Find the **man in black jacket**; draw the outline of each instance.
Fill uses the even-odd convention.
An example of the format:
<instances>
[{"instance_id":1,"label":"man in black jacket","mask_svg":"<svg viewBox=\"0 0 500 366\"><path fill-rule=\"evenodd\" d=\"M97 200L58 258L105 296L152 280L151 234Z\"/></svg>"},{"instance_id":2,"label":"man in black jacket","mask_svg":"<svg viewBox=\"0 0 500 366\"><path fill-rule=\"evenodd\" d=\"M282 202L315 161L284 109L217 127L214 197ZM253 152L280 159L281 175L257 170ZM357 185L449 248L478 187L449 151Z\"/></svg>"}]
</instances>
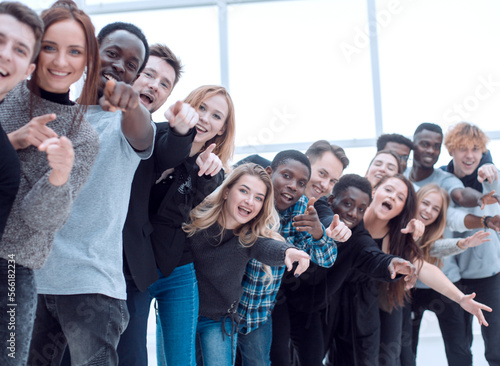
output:
<instances>
[{"instance_id":1,"label":"man in black jacket","mask_svg":"<svg viewBox=\"0 0 500 366\"><path fill-rule=\"evenodd\" d=\"M128 214L123 231L124 274L127 286L127 304L130 315L128 327L122 335L118 347L119 365L147 365L147 349L146 345L147 325L151 300L147 287L158 279L158 272L150 236L152 228L148 215L148 207L150 191L156 179L155 172L155 165L162 171L177 165L178 161L172 166L170 153L165 153L167 148L171 151L174 145L178 156L188 157L195 134L195 128L190 128L187 134L181 135L167 123L156 123L157 131L153 156L139 165L133 180ZM134 89L139 92L141 103L152 113L159 109L166 101L181 75L182 69L180 61L167 46L156 44L150 47L150 57L146 66L134 84ZM178 102L170 108L179 124L193 126L193 119L198 119L198 115L194 109L185 103Z\"/></svg>"}]
</instances>

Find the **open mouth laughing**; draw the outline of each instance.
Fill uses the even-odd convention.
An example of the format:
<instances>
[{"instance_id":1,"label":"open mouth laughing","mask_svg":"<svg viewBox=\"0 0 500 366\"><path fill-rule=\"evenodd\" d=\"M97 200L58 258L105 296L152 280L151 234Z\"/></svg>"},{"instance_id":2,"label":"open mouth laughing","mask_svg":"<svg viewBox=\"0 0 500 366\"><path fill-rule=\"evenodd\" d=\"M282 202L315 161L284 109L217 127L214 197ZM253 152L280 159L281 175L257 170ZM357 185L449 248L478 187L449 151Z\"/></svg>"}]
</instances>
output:
<instances>
[{"instance_id":1,"label":"open mouth laughing","mask_svg":"<svg viewBox=\"0 0 500 366\"><path fill-rule=\"evenodd\" d=\"M196 125L196 130L201 133L206 133L208 130L204 127L199 124Z\"/></svg>"},{"instance_id":2,"label":"open mouth laughing","mask_svg":"<svg viewBox=\"0 0 500 366\"><path fill-rule=\"evenodd\" d=\"M0 76L3 77L7 77L9 74L7 70L1 67L0 68Z\"/></svg>"},{"instance_id":3,"label":"open mouth laughing","mask_svg":"<svg viewBox=\"0 0 500 366\"><path fill-rule=\"evenodd\" d=\"M388 210L390 211L391 209L392 211L393 205L390 201L385 201L383 202L382 203L382 207L384 207Z\"/></svg>"},{"instance_id":4,"label":"open mouth laughing","mask_svg":"<svg viewBox=\"0 0 500 366\"><path fill-rule=\"evenodd\" d=\"M140 98L144 105L145 104L150 104L154 103L155 99L154 95L150 93L146 92L141 92L140 94Z\"/></svg>"}]
</instances>

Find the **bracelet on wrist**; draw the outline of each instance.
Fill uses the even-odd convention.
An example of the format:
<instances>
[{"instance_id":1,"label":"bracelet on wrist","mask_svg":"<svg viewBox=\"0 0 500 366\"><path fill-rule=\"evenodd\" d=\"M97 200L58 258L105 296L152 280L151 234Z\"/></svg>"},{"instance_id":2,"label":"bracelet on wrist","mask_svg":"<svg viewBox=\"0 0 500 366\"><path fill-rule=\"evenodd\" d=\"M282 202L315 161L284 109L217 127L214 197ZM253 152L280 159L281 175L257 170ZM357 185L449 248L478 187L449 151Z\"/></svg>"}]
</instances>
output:
<instances>
[{"instance_id":1,"label":"bracelet on wrist","mask_svg":"<svg viewBox=\"0 0 500 366\"><path fill-rule=\"evenodd\" d=\"M481 224L483 228L487 229L488 227L488 220L491 219L491 216L485 216L487 215L483 216L482 216L481 220Z\"/></svg>"}]
</instances>

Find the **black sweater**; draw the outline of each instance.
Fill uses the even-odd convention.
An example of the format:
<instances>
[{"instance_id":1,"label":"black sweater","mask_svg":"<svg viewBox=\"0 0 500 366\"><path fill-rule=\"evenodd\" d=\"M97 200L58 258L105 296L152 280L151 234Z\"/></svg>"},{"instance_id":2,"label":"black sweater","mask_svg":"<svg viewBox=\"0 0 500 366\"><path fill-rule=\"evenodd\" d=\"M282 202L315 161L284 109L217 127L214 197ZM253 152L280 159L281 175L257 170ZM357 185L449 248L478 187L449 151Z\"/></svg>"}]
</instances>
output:
<instances>
[{"instance_id":1,"label":"black sweater","mask_svg":"<svg viewBox=\"0 0 500 366\"><path fill-rule=\"evenodd\" d=\"M6 222L18 190L20 181L20 164L18 156L2 127L0 125L0 205L0 242L5 226Z\"/></svg>"},{"instance_id":2,"label":"black sweater","mask_svg":"<svg viewBox=\"0 0 500 366\"><path fill-rule=\"evenodd\" d=\"M242 284L243 275L250 259L254 258L263 263L272 266L280 266L284 264L285 252L288 248L294 247L290 244L272 239L259 237L251 247L244 247L232 230L224 230L222 238L219 234L221 229L217 223L209 228L198 232L189 239L193 255L199 291L199 315L218 321L226 315L232 315L236 313L243 289Z\"/></svg>"}]
</instances>

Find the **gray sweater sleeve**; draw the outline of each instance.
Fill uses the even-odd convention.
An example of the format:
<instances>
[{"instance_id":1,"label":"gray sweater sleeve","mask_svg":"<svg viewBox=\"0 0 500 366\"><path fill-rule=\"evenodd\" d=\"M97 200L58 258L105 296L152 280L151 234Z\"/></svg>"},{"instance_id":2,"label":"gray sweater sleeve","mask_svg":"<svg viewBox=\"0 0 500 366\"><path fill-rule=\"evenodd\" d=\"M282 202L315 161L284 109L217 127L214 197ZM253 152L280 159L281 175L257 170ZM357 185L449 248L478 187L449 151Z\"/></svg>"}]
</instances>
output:
<instances>
[{"instance_id":1,"label":"gray sweater sleeve","mask_svg":"<svg viewBox=\"0 0 500 366\"><path fill-rule=\"evenodd\" d=\"M447 239L440 239L434 242L430 251L430 255L434 257L441 258L445 257L459 254L465 251L465 250L458 247L457 244L460 239L458 238L449 238Z\"/></svg>"},{"instance_id":2,"label":"gray sweater sleeve","mask_svg":"<svg viewBox=\"0 0 500 366\"><path fill-rule=\"evenodd\" d=\"M85 122L76 134L69 131L66 137L72 141L75 156L73 165L68 182L61 186L54 186L49 181L50 170L39 180L34 185L24 198L21 207L21 214L23 219L31 229L54 232L61 228L69 217L74 200L87 178L97 155L98 147L98 138L96 132Z\"/></svg>"}]
</instances>

